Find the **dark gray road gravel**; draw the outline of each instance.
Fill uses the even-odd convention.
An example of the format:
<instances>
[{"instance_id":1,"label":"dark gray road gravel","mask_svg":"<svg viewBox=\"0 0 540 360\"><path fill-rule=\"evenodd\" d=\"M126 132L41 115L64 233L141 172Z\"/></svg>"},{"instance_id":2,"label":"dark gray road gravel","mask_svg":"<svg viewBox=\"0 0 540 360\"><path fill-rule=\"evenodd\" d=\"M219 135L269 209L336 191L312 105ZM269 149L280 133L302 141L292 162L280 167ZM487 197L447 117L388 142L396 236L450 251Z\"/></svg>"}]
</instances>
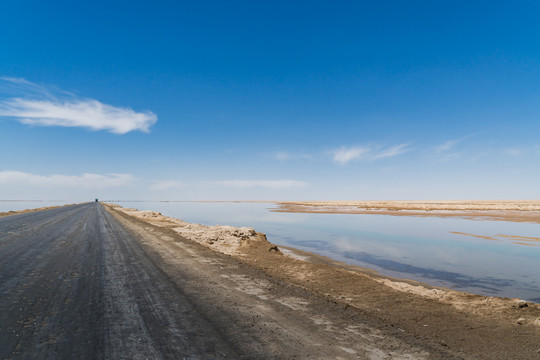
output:
<instances>
[{"instance_id":1,"label":"dark gray road gravel","mask_svg":"<svg viewBox=\"0 0 540 360\"><path fill-rule=\"evenodd\" d=\"M412 359L447 358L444 354L402 337L398 331L381 328L353 312L320 297L276 280L228 256L217 253L182 238L169 231L108 212L101 203L86 203L53 209L0 217L0 359L305 359Z\"/></svg>"}]
</instances>

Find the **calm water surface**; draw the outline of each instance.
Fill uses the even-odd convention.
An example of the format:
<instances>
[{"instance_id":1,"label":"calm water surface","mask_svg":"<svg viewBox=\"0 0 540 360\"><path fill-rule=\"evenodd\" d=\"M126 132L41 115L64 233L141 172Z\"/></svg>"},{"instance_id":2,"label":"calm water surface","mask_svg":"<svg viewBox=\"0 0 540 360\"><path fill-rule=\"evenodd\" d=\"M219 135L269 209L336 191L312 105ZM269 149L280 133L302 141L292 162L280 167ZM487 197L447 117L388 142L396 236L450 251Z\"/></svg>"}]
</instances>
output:
<instances>
[{"instance_id":1,"label":"calm water surface","mask_svg":"<svg viewBox=\"0 0 540 360\"><path fill-rule=\"evenodd\" d=\"M497 221L479 221L456 218L414 217L381 215L280 213L271 211L276 205L268 203L202 203L180 202L130 202L119 204L126 207L158 211L165 215L207 225L229 225L254 227L257 231L266 233L270 242L320 254L352 264L372 268L385 275L418 280L430 284L443 286L484 295L526 299L540 303L540 224L520 223Z\"/></svg>"},{"instance_id":2,"label":"calm water surface","mask_svg":"<svg viewBox=\"0 0 540 360\"><path fill-rule=\"evenodd\" d=\"M44 207L57 206L62 206L67 204L67 202L60 200L53 200L31 201L20 201L4 200L0 200L0 212L16 211L28 209L32 209Z\"/></svg>"},{"instance_id":3,"label":"calm water surface","mask_svg":"<svg viewBox=\"0 0 540 360\"><path fill-rule=\"evenodd\" d=\"M520 298L540 303L540 224L518 223L499 221L478 221L456 218L419 217L349 214L304 214L271 212L275 205L268 203L202 203L180 202L119 202L122 206L154 211L187 221L210 225L216 224L254 227L257 231L266 233L270 242L320 254L345 262L374 269L385 275L418 280L430 284L443 286L484 295ZM63 204L56 202L24 203L0 203L0 211L14 210Z\"/></svg>"}]
</instances>

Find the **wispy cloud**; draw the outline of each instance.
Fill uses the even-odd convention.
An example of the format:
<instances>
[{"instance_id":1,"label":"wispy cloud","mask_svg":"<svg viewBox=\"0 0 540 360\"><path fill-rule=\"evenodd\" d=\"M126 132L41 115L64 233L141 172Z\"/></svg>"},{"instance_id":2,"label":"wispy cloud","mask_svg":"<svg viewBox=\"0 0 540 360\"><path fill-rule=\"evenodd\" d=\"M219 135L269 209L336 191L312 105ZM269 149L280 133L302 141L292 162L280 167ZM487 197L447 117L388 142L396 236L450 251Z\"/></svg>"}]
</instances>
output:
<instances>
[{"instance_id":1,"label":"wispy cloud","mask_svg":"<svg viewBox=\"0 0 540 360\"><path fill-rule=\"evenodd\" d=\"M150 186L150 190L155 191L170 190L168 189L181 188L185 186L182 182L178 181L170 180L166 180L168 181L160 181L156 182Z\"/></svg>"},{"instance_id":2,"label":"wispy cloud","mask_svg":"<svg viewBox=\"0 0 540 360\"><path fill-rule=\"evenodd\" d=\"M291 156L288 152L284 151L280 151L276 153L275 154L275 158L276 160L285 161L290 159L291 157Z\"/></svg>"},{"instance_id":3,"label":"wispy cloud","mask_svg":"<svg viewBox=\"0 0 540 360\"><path fill-rule=\"evenodd\" d=\"M459 141L460 140L448 140L440 145L435 147L435 152L438 153L444 152L449 150L456 145Z\"/></svg>"},{"instance_id":4,"label":"wispy cloud","mask_svg":"<svg viewBox=\"0 0 540 360\"><path fill-rule=\"evenodd\" d=\"M464 157L462 153L456 152L448 152L450 153L437 154L437 156L435 156L436 161L442 163L455 161L460 160ZM472 161L475 157L473 154L469 154L469 160Z\"/></svg>"},{"instance_id":5,"label":"wispy cloud","mask_svg":"<svg viewBox=\"0 0 540 360\"><path fill-rule=\"evenodd\" d=\"M405 153L409 151L410 151L409 144L410 143L406 143L404 144L400 144L374 153L373 158L375 160L394 157Z\"/></svg>"},{"instance_id":6,"label":"wispy cloud","mask_svg":"<svg viewBox=\"0 0 540 360\"><path fill-rule=\"evenodd\" d=\"M351 147L347 148L345 147L340 148L340 149L333 151L333 160L340 164L345 164L353 160L360 160L366 156L370 151L370 149L366 147Z\"/></svg>"},{"instance_id":7,"label":"wispy cloud","mask_svg":"<svg viewBox=\"0 0 540 360\"><path fill-rule=\"evenodd\" d=\"M362 146L342 147L331 152L333 156L333 161L343 165L353 161L374 161L397 156L410 151L409 143L405 143L386 148L382 148L379 146Z\"/></svg>"},{"instance_id":8,"label":"wispy cloud","mask_svg":"<svg viewBox=\"0 0 540 360\"><path fill-rule=\"evenodd\" d=\"M510 155L508 156L518 157L524 154L524 150L523 149L511 148L507 148L509 149L505 149L503 152L504 155Z\"/></svg>"},{"instance_id":9,"label":"wispy cloud","mask_svg":"<svg viewBox=\"0 0 540 360\"><path fill-rule=\"evenodd\" d=\"M434 147L435 154L440 154L443 156L447 156L443 154L445 153L455 149L457 145L477 135L477 133L472 133L467 135L466 135L459 138L451 139L447 140L444 142Z\"/></svg>"},{"instance_id":10,"label":"wispy cloud","mask_svg":"<svg viewBox=\"0 0 540 360\"><path fill-rule=\"evenodd\" d=\"M508 156L515 157L520 157L535 156L540 154L540 145L535 145L531 146L527 146L517 147L507 148L502 151L503 154Z\"/></svg>"},{"instance_id":11,"label":"wispy cloud","mask_svg":"<svg viewBox=\"0 0 540 360\"><path fill-rule=\"evenodd\" d=\"M150 111L142 112L137 112L129 108L111 106L92 99L79 98L70 93L58 90L51 91L45 87L34 84L24 79L0 78L0 117L11 118L25 124L44 126L81 127L93 130L105 130L118 134L124 134L128 132L137 130L145 132L157 121L157 116Z\"/></svg>"},{"instance_id":12,"label":"wispy cloud","mask_svg":"<svg viewBox=\"0 0 540 360\"><path fill-rule=\"evenodd\" d=\"M51 186L74 187L93 189L99 189L111 187L117 187L126 186L132 183L133 179L132 175L128 174L109 174L105 175L86 173L79 175L64 175L60 174L50 175L40 175L17 171L0 171L0 184L5 185L9 184L41 186Z\"/></svg>"},{"instance_id":13,"label":"wispy cloud","mask_svg":"<svg viewBox=\"0 0 540 360\"><path fill-rule=\"evenodd\" d=\"M208 184L227 187L242 188L250 188L259 187L275 189L296 188L300 188L304 187L308 185L306 182L294 180L228 180L224 181L217 181Z\"/></svg>"},{"instance_id":14,"label":"wispy cloud","mask_svg":"<svg viewBox=\"0 0 540 360\"><path fill-rule=\"evenodd\" d=\"M266 154L269 158L283 162L289 161L306 160L312 160L314 156L306 153L300 153L285 151L279 151L272 153Z\"/></svg>"}]
</instances>

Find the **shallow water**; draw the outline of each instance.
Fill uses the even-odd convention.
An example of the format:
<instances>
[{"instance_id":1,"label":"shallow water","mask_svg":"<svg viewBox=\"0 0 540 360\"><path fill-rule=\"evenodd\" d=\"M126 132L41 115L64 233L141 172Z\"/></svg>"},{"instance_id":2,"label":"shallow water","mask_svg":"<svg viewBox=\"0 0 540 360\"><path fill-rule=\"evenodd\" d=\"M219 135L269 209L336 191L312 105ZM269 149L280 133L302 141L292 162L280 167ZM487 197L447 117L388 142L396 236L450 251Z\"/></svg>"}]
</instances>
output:
<instances>
[{"instance_id":1,"label":"shallow water","mask_svg":"<svg viewBox=\"0 0 540 360\"><path fill-rule=\"evenodd\" d=\"M540 303L540 224L518 223L503 221L480 221L457 218L421 217L351 214L312 214L271 212L275 205L270 203L204 203L182 202L120 202L122 206L154 211L187 221L211 225L217 224L254 227L257 231L266 233L270 242L320 254L345 262L374 269L385 275L416 280L426 283L484 295L519 298ZM30 208L29 203L15 203L9 208L10 204L0 202L0 211ZM59 203L39 202L32 207L63 205Z\"/></svg>"}]
</instances>

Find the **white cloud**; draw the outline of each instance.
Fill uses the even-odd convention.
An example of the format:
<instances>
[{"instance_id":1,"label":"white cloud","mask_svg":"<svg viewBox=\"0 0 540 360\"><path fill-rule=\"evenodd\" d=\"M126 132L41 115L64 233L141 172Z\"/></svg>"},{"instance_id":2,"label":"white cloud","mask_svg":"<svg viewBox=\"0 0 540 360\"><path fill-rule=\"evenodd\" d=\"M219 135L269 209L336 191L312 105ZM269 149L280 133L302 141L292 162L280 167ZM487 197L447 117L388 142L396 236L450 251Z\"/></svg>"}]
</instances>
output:
<instances>
[{"instance_id":1,"label":"white cloud","mask_svg":"<svg viewBox=\"0 0 540 360\"><path fill-rule=\"evenodd\" d=\"M441 153L446 152L452 149L458 144L463 142L477 135L477 133L473 133L466 135L456 139L451 139L446 141L439 145L434 148L436 154L440 154Z\"/></svg>"},{"instance_id":2,"label":"white cloud","mask_svg":"<svg viewBox=\"0 0 540 360\"><path fill-rule=\"evenodd\" d=\"M0 77L0 94L3 97L12 97L31 98L54 99L55 97L51 92L44 87L33 83L24 79L20 78ZM55 89L56 91L61 93L64 95L73 96L73 94L66 92L59 91Z\"/></svg>"},{"instance_id":3,"label":"white cloud","mask_svg":"<svg viewBox=\"0 0 540 360\"><path fill-rule=\"evenodd\" d=\"M431 148L428 156L434 159L439 162L447 162L459 160L465 158L471 159L471 154L460 150L463 150L463 146L463 142L477 135L474 133L467 135L460 138L452 139L446 141L437 146ZM461 146L456 146L459 144Z\"/></svg>"},{"instance_id":4,"label":"white cloud","mask_svg":"<svg viewBox=\"0 0 540 360\"><path fill-rule=\"evenodd\" d=\"M409 143L405 143L386 148L387 149L373 146L355 146L347 148L343 147L332 152L333 156L333 161L343 165L354 160L358 160L371 161L394 157L410 151Z\"/></svg>"},{"instance_id":5,"label":"white cloud","mask_svg":"<svg viewBox=\"0 0 540 360\"><path fill-rule=\"evenodd\" d=\"M59 174L46 176L17 171L2 171L0 174L0 184L5 185L9 184L24 185L61 187L75 187L93 189L100 189L110 187L119 187L128 185L132 183L133 179L130 174L111 174L105 175L86 173L78 176L74 175L61 175Z\"/></svg>"},{"instance_id":6,"label":"white cloud","mask_svg":"<svg viewBox=\"0 0 540 360\"><path fill-rule=\"evenodd\" d=\"M303 153L297 153L285 151L279 151L274 153L268 154L270 155L272 159L277 160L283 162L293 160L312 160L313 156L309 154Z\"/></svg>"},{"instance_id":7,"label":"white cloud","mask_svg":"<svg viewBox=\"0 0 540 360\"><path fill-rule=\"evenodd\" d=\"M347 148L343 147L333 152L333 160L340 164L345 164L353 160L358 160L363 158L366 154L370 152L370 149L365 147L353 147Z\"/></svg>"},{"instance_id":8,"label":"white cloud","mask_svg":"<svg viewBox=\"0 0 540 360\"><path fill-rule=\"evenodd\" d=\"M111 106L92 99L81 99L65 92L55 96L45 88L22 79L0 78L3 85L8 84L8 92L17 96L0 100L0 117L12 118L24 124L47 126L82 127L94 130L107 130L113 133L122 134L136 130L148 132L150 127L157 121L157 116L151 112L135 112L133 109Z\"/></svg>"},{"instance_id":9,"label":"white cloud","mask_svg":"<svg viewBox=\"0 0 540 360\"><path fill-rule=\"evenodd\" d=\"M159 181L150 186L150 190L154 191L158 191L171 189L184 187L183 183L178 181L169 180L167 181Z\"/></svg>"},{"instance_id":10,"label":"white cloud","mask_svg":"<svg viewBox=\"0 0 540 360\"><path fill-rule=\"evenodd\" d=\"M435 150L438 154L439 153L450 150L453 147L460 141L458 140L449 140L436 147Z\"/></svg>"},{"instance_id":11,"label":"white cloud","mask_svg":"<svg viewBox=\"0 0 540 360\"><path fill-rule=\"evenodd\" d=\"M408 148L409 144L405 143L406 144L402 144L391 147L387 149L385 149L373 155L373 160L388 158L400 155L409 151L410 149Z\"/></svg>"},{"instance_id":12,"label":"white cloud","mask_svg":"<svg viewBox=\"0 0 540 360\"><path fill-rule=\"evenodd\" d=\"M228 180L226 181L222 181L212 182L211 184L220 186L240 188L246 188L261 187L274 189L297 188L301 188L307 186L307 183L305 182L293 180Z\"/></svg>"}]
</instances>

